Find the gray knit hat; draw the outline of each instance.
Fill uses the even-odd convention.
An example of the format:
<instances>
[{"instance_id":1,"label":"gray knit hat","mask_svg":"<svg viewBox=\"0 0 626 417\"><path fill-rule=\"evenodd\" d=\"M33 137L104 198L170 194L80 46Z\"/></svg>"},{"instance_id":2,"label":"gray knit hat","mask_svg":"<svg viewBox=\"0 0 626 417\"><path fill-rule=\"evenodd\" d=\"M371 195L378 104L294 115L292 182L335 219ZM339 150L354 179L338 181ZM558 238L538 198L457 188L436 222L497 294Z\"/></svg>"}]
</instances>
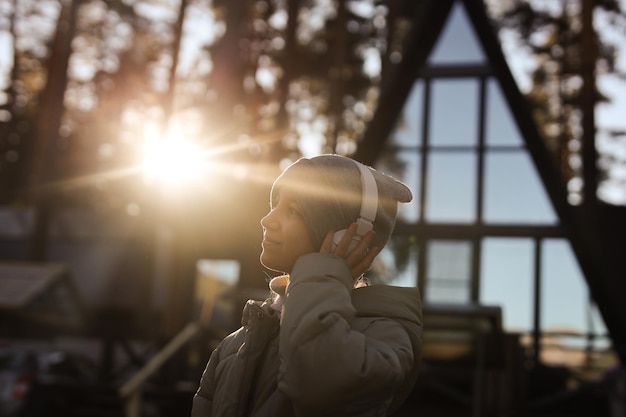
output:
<instances>
[{"instance_id":1,"label":"gray knit hat","mask_svg":"<svg viewBox=\"0 0 626 417\"><path fill-rule=\"evenodd\" d=\"M274 182L271 193L271 204L273 208L281 188L287 187L294 192L303 212L304 218L315 247L320 248L327 233L331 230L335 232L347 228L359 218L362 200L361 172L355 161L340 155L329 154L308 158L302 158L290 165ZM373 175L378 189L378 205L374 225L375 236L372 245L382 249L387 242L395 225L398 202L407 203L411 201L412 194L409 188L401 182L370 167L367 167Z\"/></svg>"}]
</instances>

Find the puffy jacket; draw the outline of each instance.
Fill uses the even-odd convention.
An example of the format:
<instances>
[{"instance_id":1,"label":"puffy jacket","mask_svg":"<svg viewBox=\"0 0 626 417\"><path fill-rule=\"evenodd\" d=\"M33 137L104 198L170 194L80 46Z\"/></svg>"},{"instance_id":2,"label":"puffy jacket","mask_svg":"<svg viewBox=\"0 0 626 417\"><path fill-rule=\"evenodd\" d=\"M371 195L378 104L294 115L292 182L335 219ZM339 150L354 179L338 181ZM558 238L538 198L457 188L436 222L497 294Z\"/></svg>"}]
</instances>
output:
<instances>
[{"instance_id":1,"label":"puffy jacket","mask_svg":"<svg viewBox=\"0 0 626 417\"><path fill-rule=\"evenodd\" d=\"M278 415L277 409L286 409L294 416L380 417L392 414L407 398L415 382L421 358L422 336L421 304L418 289L377 285L352 289L352 275L344 260L331 254L314 253L300 257L292 271L281 316L272 306L272 299L261 302L249 301L244 308L241 328L224 339L211 355L193 402L192 417L233 417ZM282 403L278 406L268 406L273 401Z\"/></svg>"}]
</instances>

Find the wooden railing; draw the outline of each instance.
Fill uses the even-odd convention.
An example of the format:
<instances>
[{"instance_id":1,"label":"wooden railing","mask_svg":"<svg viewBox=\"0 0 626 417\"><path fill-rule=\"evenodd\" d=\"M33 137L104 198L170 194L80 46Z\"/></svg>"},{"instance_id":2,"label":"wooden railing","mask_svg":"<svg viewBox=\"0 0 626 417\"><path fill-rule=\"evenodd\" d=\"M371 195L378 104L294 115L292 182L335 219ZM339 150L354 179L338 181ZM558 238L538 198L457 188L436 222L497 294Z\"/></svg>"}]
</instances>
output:
<instances>
[{"instance_id":1,"label":"wooden railing","mask_svg":"<svg viewBox=\"0 0 626 417\"><path fill-rule=\"evenodd\" d=\"M192 322L188 324L156 354L135 374L125 383L121 386L118 392L120 397L125 404L125 413L126 417L140 417L141 413L142 393L142 388L144 383L161 368L161 366L199 333L201 328L198 322Z\"/></svg>"}]
</instances>

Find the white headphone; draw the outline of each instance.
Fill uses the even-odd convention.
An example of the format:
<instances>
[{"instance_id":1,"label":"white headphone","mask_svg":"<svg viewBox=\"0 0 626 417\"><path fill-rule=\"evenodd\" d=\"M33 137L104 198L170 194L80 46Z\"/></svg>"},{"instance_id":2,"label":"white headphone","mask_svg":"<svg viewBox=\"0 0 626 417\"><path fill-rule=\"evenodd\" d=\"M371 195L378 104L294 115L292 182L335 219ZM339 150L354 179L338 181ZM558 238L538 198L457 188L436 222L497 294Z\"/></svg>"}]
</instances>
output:
<instances>
[{"instance_id":1,"label":"white headphone","mask_svg":"<svg viewBox=\"0 0 626 417\"><path fill-rule=\"evenodd\" d=\"M356 221L357 225L357 230L349 246L348 251L352 251L358 244L366 233L373 229L377 211L378 203L378 191L376 182L374 177L370 170L365 165L353 160L359 169L361 174L362 192L362 199L359 217ZM337 246L345 234L348 229L344 229L336 232L333 236L333 249Z\"/></svg>"}]
</instances>

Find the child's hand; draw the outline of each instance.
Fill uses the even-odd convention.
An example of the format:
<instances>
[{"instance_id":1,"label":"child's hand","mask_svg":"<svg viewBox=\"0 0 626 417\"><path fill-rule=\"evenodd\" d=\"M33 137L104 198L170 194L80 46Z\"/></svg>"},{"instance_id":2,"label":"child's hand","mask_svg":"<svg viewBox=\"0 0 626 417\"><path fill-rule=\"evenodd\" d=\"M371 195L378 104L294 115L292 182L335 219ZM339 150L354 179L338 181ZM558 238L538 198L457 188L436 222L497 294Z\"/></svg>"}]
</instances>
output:
<instances>
[{"instance_id":1,"label":"child's hand","mask_svg":"<svg viewBox=\"0 0 626 417\"><path fill-rule=\"evenodd\" d=\"M374 259L379 252L379 248L375 247L369 247L375 235L375 231L370 231L365 234L361 240L353 250L348 250L357 230L357 225L353 222L341 240L333 250L333 231L328 232L321 246L320 253L332 253L345 259L355 279L359 278L362 275L369 269Z\"/></svg>"}]
</instances>

